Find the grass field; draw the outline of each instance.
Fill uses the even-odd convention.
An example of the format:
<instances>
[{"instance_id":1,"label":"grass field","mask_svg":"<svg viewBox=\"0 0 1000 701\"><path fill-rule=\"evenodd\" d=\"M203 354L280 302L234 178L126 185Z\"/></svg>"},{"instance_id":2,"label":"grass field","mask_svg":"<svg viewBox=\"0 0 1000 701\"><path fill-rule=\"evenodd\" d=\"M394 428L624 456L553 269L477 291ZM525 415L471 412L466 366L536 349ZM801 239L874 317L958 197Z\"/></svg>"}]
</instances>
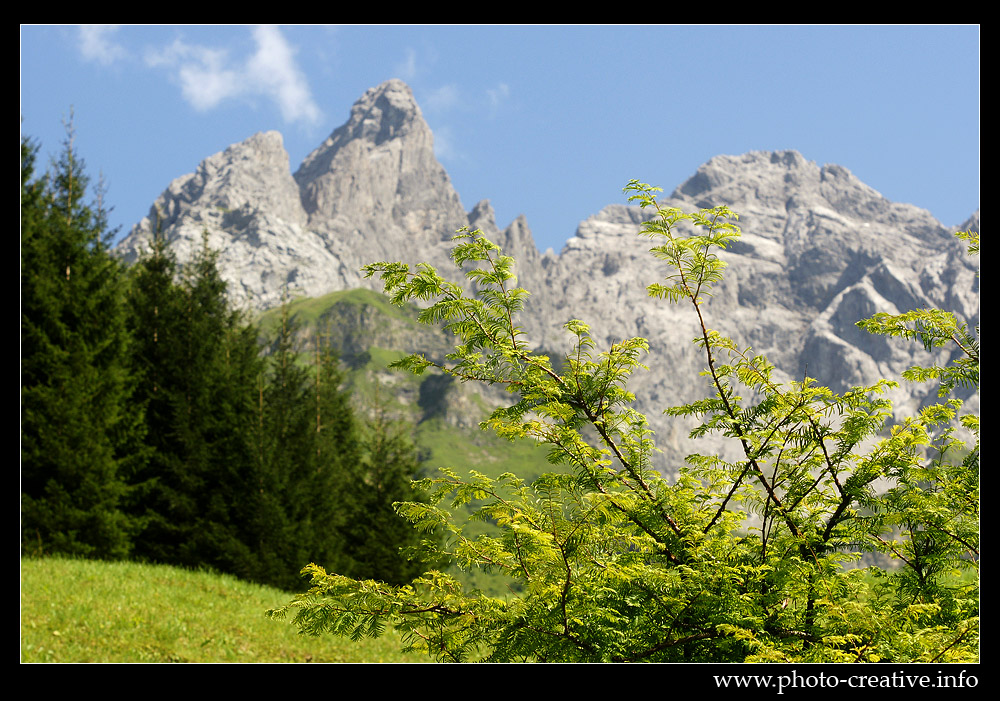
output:
<instances>
[{"instance_id":1,"label":"grass field","mask_svg":"<svg viewBox=\"0 0 1000 701\"><path fill-rule=\"evenodd\" d=\"M427 657L402 654L399 636L389 633L377 640L351 641L330 636L312 637L299 635L289 622L265 619L264 611L288 602L292 594L209 572L195 572L164 566L51 558L21 560L21 627L20 658L22 662L223 662L252 663L300 662L427 662Z\"/></svg>"}]
</instances>

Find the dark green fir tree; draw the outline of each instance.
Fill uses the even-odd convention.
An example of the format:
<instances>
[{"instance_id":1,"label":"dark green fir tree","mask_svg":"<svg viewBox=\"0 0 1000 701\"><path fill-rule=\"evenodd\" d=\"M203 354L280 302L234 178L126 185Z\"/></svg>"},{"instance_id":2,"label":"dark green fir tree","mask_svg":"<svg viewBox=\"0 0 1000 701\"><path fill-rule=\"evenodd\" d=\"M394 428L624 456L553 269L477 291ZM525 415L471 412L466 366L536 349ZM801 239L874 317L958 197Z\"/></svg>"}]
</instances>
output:
<instances>
[{"instance_id":1,"label":"dark green fir tree","mask_svg":"<svg viewBox=\"0 0 1000 701\"><path fill-rule=\"evenodd\" d=\"M209 249L206 238L201 251L186 271L184 284L188 306L183 341L186 365L179 383L180 405L175 413L174 429L183 445L185 482L191 488L198 511L193 523L193 532L181 550L183 560L206 565L249 579L261 580L255 575L259 568L256 545L248 538L246 525L254 511L253 493L260 487L252 484L251 474L254 457L253 430L257 416L256 387L261 368L257 328L231 307L226 294L226 284L217 270L217 253Z\"/></svg>"},{"instance_id":2,"label":"dark green fir tree","mask_svg":"<svg viewBox=\"0 0 1000 701\"><path fill-rule=\"evenodd\" d=\"M61 553L114 559L129 554L133 524L121 508L132 474L142 466L141 415L131 404L132 383L127 362L128 337L124 301L124 269L107 251L110 238L103 206L84 203L89 181L73 144L73 131L70 125L62 154L43 179L34 176L37 147L25 140L21 146L21 523L23 552L34 554Z\"/></svg>"},{"instance_id":3,"label":"dark green fir tree","mask_svg":"<svg viewBox=\"0 0 1000 701\"><path fill-rule=\"evenodd\" d=\"M230 308L216 265L216 255L205 246L177 284L177 265L165 243L156 237L150 253L135 266L130 297L130 319L134 341L132 361L147 422L147 443L151 452L148 464L135 481L135 498L130 503L143 527L136 543L136 555L152 561L191 566L208 566L252 579L260 567L247 526L255 510L253 476L256 381L261 372L256 329Z\"/></svg>"},{"instance_id":4,"label":"dark green fir tree","mask_svg":"<svg viewBox=\"0 0 1000 701\"><path fill-rule=\"evenodd\" d=\"M415 530L411 523L396 513L394 503L419 501L421 495L414 493L412 482L420 474L420 460L405 423L390 419L386 405L377 392L374 410L367 425L362 445L361 471L355 473L345 489L350 505L348 521L344 529L345 566L338 573L358 579L371 579L397 585L406 584L426 570L428 564L417 555L421 541L433 536Z\"/></svg>"},{"instance_id":5,"label":"dark green fir tree","mask_svg":"<svg viewBox=\"0 0 1000 701\"><path fill-rule=\"evenodd\" d=\"M315 339L313 397L311 405L315 408L313 426L315 436L313 469L309 482L299 488L293 503L306 505L309 511L296 514L297 539L312 542L313 552L297 561L300 566L308 562L327 563L335 569L345 562L347 557L344 533L351 522L353 510L351 485L364 478L360 429L349 392L343 389L344 377L337 354L318 332Z\"/></svg>"},{"instance_id":6,"label":"dark green fir tree","mask_svg":"<svg viewBox=\"0 0 1000 701\"><path fill-rule=\"evenodd\" d=\"M267 372L261 387L259 412L258 457L254 479L258 487L250 521L261 561L261 571L269 582L288 588L299 586L296 563L315 555L315 534L307 533L301 538L298 527L309 515L313 489L311 483L315 467L315 435L310 377L307 367L297 361L295 336L298 326L288 313L286 302L282 305L281 324L273 349L267 360Z\"/></svg>"},{"instance_id":7,"label":"dark green fir tree","mask_svg":"<svg viewBox=\"0 0 1000 701\"><path fill-rule=\"evenodd\" d=\"M252 522L261 558L261 571L268 582L291 589L302 588L298 570L308 562L324 563L336 569L344 560L344 531L350 510L348 483L359 474L358 437L348 394L340 388L343 380L336 355L317 335L314 353L306 354L296 345L300 325L283 304L279 331L267 361L266 381L261 382L257 472L255 478L259 487ZM312 354L312 365L304 361Z\"/></svg>"}]
</instances>

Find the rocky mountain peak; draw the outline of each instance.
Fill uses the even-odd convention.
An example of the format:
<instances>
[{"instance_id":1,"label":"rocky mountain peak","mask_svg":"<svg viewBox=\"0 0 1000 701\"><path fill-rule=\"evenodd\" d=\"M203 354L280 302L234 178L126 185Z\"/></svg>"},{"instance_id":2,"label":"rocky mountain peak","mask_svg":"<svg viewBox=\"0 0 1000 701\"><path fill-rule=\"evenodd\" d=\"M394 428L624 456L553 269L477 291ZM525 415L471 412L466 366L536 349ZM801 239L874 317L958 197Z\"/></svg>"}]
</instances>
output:
<instances>
[{"instance_id":1,"label":"rocky mountain peak","mask_svg":"<svg viewBox=\"0 0 1000 701\"><path fill-rule=\"evenodd\" d=\"M489 200L485 199L478 202L468 214L469 227L473 230L480 229L489 238L491 232L499 231L496 224L495 212Z\"/></svg>"},{"instance_id":2,"label":"rocky mountain peak","mask_svg":"<svg viewBox=\"0 0 1000 701\"><path fill-rule=\"evenodd\" d=\"M650 212L621 204L610 205L581 223L560 254L540 255L523 216L501 230L488 200L479 201L467 214L433 150L433 137L408 86L393 79L366 92L351 108L347 121L308 156L293 177L278 133L258 134L204 160L195 171L174 181L118 249L134 261L150 236L159 210L162 228L181 264L192 258L206 229L211 247L220 251L219 268L235 301L261 310L279 304L283 293L316 297L334 291L379 284L360 277L360 266L378 260L426 261L443 271L455 270L448 257L455 229L478 228L515 258L518 283L533 293L519 321L532 343L553 353L569 350L564 325L571 318L585 319L601 344L636 335L649 339L654 358L636 390L639 408L647 413L667 455L663 466L676 466L694 446L686 435L690 427L658 417L665 405L704 397L704 386L695 381L704 362L689 342L699 330L689 310L647 298L645 285L663 279L664 265L649 255L650 242L635 235ZM898 373L901 368L932 360L913 344L869 338L853 325L860 315L920 307L940 307L956 311L974 325L979 317L977 266L965 256L962 244L926 210L888 200L841 165L819 165L790 149L713 157L661 203L686 210L727 205L740 214L741 237L722 254L731 267L707 307L716 327L769 356L783 379L810 376L838 389ZM900 411L913 413L934 388L906 386L897 391ZM977 212L963 228L979 227Z\"/></svg>"},{"instance_id":3,"label":"rocky mountain peak","mask_svg":"<svg viewBox=\"0 0 1000 701\"><path fill-rule=\"evenodd\" d=\"M201 231L209 231L209 245L220 252L220 270L235 301L260 309L279 303L285 287L290 294L312 296L365 284L358 271L364 263L398 257L403 250L417 261L447 262L448 244L455 230L469 221L444 169L434 155L432 134L408 86L397 79L368 90L352 107L348 120L307 157L294 176L290 171L288 156L278 132L255 135L204 160L193 173L177 178L155 203L149 214L118 247L122 256L133 262L146 250L157 221L181 263L191 259L201 245Z\"/></svg>"},{"instance_id":4,"label":"rocky mountain peak","mask_svg":"<svg viewBox=\"0 0 1000 701\"><path fill-rule=\"evenodd\" d=\"M289 157L283 143L283 138L280 132L273 131L259 132L240 143L231 146L223 152L229 161L233 162L244 160L283 170L289 170Z\"/></svg>"},{"instance_id":5,"label":"rocky mountain peak","mask_svg":"<svg viewBox=\"0 0 1000 701\"><path fill-rule=\"evenodd\" d=\"M153 204L148 215L138 223L118 247L119 254L129 262L136 260L145 251L154 230L159 226L173 246L179 261L188 260L200 246L202 231L209 231L209 244L216 249L226 249L231 241L224 232L235 229L245 229L262 218L279 219L287 223L304 224L306 217L298 198L298 188L291 176L288 157L280 132L271 131L257 134L203 160L194 172L175 179Z\"/></svg>"},{"instance_id":6,"label":"rocky mountain peak","mask_svg":"<svg viewBox=\"0 0 1000 701\"><path fill-rule=\"evenodd\" d=\"M802 174L818 175L818 168L815 163L807 160L798 151L789 150L785 151L753 151L738 156L726 155L715 156L699 168L696 173L675 189L672 198L689 198L697 201L710 193L714 193L734 183L738 186L745 184L747 175L753 173L762 181L783 182L798 184L802 179Z\"/></svg>"},{"instance_id":7,"label":"rocky mountain peak","mask_svg":"<svg viewBox=\"0 0 1000 701\"><path fill-rule=\"evenodd\" d=\"M427 125L408 85L397 79L393 79L369 90L352 106L348 121L337 129L316 149L306 157L295 176L300 183L308 183L327 172L339 151L347 144L354 142L363 142L368 149L374 149L390 141L400 139L413 142L412 146L419 150L429 147L433 150L433 137Z\"/></svg>"},{"instance_id":8,"label":"rocky mountain peak","mask_svg":"<svg viewBox=\"0 0 1000 701\"><path fill-rule=\"evenodd\" d=\"M445 171L434 155L432 134L406 83L393 79L369 90L352 106L349 119L306 158L294 177L300 188L302 204L309 216L309 225L324 234L364 221L381 228L402 223L406 236L420 240L419 246L442 240L442 230L449 239L452 232L466 223L465 213Z\"/></svg>"},{"instance_id":9,"label":"rocky mountain peak","mask_svg":"<svg viewBox=\"0 0 1000 701\"><path fill-rule=\"evenodd\" d=\"M980 229L980 209L977 208L975 212L964 222L958 227L957 231L964 231L973 230L979 233Z\"/></svg>"},{"instance_id":10,"label":"rocky mountain peak","mask_svg":"<svg viewBox=\"0 0 1000 701\"><path fill-rule=\"evenodd\" d=\"M351 116L347 124L343 127L352 139L366 139L377 145L394 138L403 138L411 131L429 131L409 86L399 79L393 79L369 90L352 107Z\"/></svg>"}]
</instances>

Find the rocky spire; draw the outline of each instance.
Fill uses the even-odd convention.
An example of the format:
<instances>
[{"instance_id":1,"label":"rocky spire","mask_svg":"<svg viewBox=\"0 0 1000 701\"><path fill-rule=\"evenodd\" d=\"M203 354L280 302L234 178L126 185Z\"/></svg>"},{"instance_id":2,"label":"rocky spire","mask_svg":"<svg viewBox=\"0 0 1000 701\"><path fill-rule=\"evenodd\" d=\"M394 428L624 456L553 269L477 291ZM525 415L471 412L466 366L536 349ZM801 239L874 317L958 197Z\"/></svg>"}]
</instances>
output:
<instances>
[{"instance_id":1,"label":"rocky spire","mask_svg":"<svg viewBox=\"0 0 1000 701\"><path fill-rule=\"evenodd\" d=\"M145 249L157 221L181 263L190 259L201 244L202 230L209 231L209 245L220 251L220 270L235 301L260 309L279 304L284 286L294 295L316 296L338 289L378 284L361 278L360 266L371 261L405 257L411 262L427 260L441 266L448 265L448 244L454 232L469 221L444 169L433 155L433 137L408 86L400 80L391 80L366 92L353 106L349 119L307 157L294 177L290 172L287 153L277 132L258 134L204 160L194 173L176 179L160 197L149 214L118 247L123 256L133 262Z\"/></svg>"},{"instance_id":2,"label":"rocky spire","mask_svg":"<svg viewBox=\"0 0 1000 701\"><path fill-rule=\"evenodd\" d=\"M364 225L372 227L372 233L385 234L384 229L400 229L393 232L418 241L406 243L405 248L450 238L450 234L466 222L465 213L445 171L434 155L432 134L408 86L400 80L393 79L367 91L352 107L350 118L306 158L294 177L300 188L302 203L309 216L309 225L319 231L334 233ZM393 240L390 245L405 243Z\"/></svg>"}]
</instances>

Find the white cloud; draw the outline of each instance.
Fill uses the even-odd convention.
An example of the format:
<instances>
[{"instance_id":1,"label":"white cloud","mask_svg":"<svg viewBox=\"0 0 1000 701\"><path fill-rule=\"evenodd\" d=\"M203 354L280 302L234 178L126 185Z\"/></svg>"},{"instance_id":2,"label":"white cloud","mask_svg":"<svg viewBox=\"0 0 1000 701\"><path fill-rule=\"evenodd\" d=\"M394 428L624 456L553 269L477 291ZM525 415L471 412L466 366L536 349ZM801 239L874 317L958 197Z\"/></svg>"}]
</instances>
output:
<instances>
[{"instance_id":1,"label":"white cloud","mask_svg":"<svg viewBox=\"0 0 1000 701\"><path fill-rule=\"evenodd\" d=\"M187 44L179 40L162 50L148 52L146 58L147 65L165 67L173 71L175 80L180 84L183 96L196 110L207 111L229 98L261 96L271 100L278 106L285 121L317 124L322 118L322 113L312 97L307 80L295 61L294 52L278 28L271 26L259 26L253 32L256 48L253 55L243 61L233 61L226 50Z\"/></svg>"},{"instance_id":2,"label":"white cloud","mask_svg":"<svg viewBox=\"0 0 1000 701\"><path fill-rule=\"evenodd\" d=\"M83 58L89 61L94 61L103 65L109 65L127 55L123 47L111 41L110 36L119 29L117 25L81 25L79 29L80 49Z\"/></svg>"},{"instance_id":3,"label":"white cloud","mask_svg":"<svg viewBox=\"0 0 1000 701\"><path fill-rule=\"evenodd\" d=\"M456 148L451 128L447 126L441 126L434 129L433 133L435 157L440 161L453 161L464 160L465 156Z\"/></svg>"},{"instance_id":4,"label":"white cloud","mask_svg":"<svg viewBox=\"0 0 1000 701\"><path fill-rule=\"evenodd\" d=\"M228 55L225 50L189 45L178 39L169 46L159 51L149 51L146 56L146 64L152 66L163 66L175 71L175 78L180 85L183 97L198 111L208 111L224 100L245 92L245 84L239 70L225 67L229 62Z\"/></svg>"},{"instance_id":5,"label":"white cloud","mask_svg":"<svg viewBox=\"0 0 1000 701\"><path fill-rule=\"evenodd\" d=\"M442 112L449 110L460 104L461 100L458 88L453 84L449 84L431 91L423 101L423 103L428 110Z\"/></svg>"},{"instance_id":6,"label":"white cloud","mask_svg":"<svg viewBox=\"0 0 1000 701\"><path fill-rule=\"evenodd\" d=\"M299 121L315 124L321 120L321 111L312 98L307 80L295 61L294 50L275 26L260 26L254 29L254 37L257 44L257 51L247 64L247 70L252 82L256 84L262 92L276 101L285 120L290 122Z\"/></svg>"},{"instance_id":7,"label":"white cloud","mask_svg":"<svg viewBox=\"0 0 1000 701\"><path fill-rule=\"evenodd\" d=\"M406 49L406 59L402 62L396 65L395 70L395 74L401 79L408 81L412 80L417 75L416 52L411 48Z\"/></svg>"},{"instance_id":8,"label":"white cloud","mask_svg":"<svg viewBox=\"0 0 1000 701\"><path fill-rule=\"evenodd\" d=\"M495 110L510 94L510 89L508 85L504 83L500 83L496 88L487 89L486 91L491 107Z\"/></svg>"}]
</instances>

